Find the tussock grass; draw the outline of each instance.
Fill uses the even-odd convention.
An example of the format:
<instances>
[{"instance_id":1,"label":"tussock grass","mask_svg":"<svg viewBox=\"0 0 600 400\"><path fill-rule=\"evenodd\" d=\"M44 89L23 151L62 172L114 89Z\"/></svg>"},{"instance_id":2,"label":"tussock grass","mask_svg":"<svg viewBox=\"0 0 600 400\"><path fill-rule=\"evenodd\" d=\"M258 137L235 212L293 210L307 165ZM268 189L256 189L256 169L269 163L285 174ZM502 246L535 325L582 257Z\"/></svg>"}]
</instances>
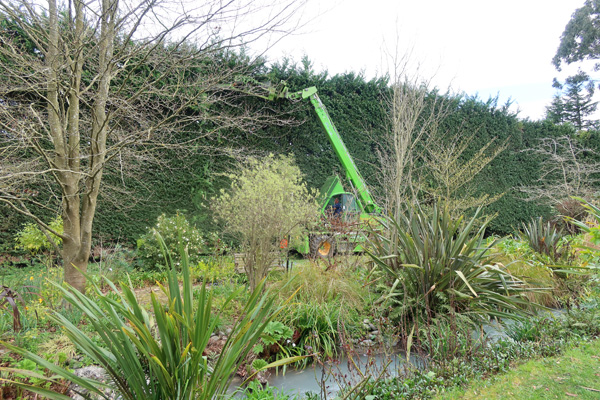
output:
<instances>
[{"instance_id":1,"label":"tussock grass","mask_svg":"<svg viewBox=\"0 0 600 400\"><path fill-rule=\"evenodd\" d=\"M298 290L295 300L297 302L311 304L322 304L334 302L345 305L350 308L359 309L363 307L364 303L364 299L368 294L368 289L364 288L360 278L353 272L347 269L335 269L327 270L313 262L310 262L292 272L290 282L286 284L284 280L278 282L274 284L274 289L278 290L281 299L285 299Z\"/></svg>"},{"instance_id":2,"label":"tussock grass","mask_svg":"<svg viewBox=\"0 0 600 400\"><path fill-rule=\"evenodd\" d=\"M542 305L546 307L556 307L558 304L556 295L559 290L558 284L551 269L542 265L530 263L522 260L516 260L506 255L497 258L496 261L504 266L509 273L518 278L524 283L525 287L532 289L524 292L525 296L529 299L530 302Z\"/></svg>"},{"instance_id":3,"label":"tussock grass","mask_svg":"<svg viewBox=\"0 0 600 400\"><path fill-rule=\"evenodd\" d=\"M274 291L279 290L279 297L282 302L296 291L298 291L293 301L280 317L283 322L295 330L296 340L296 351L301 354L319 353L321 358L335 357L338 353L339 339L348 332L360 331L361 316L367 307L369 295L368 288L363 287L359 274L348 269L333 269L329 270L312 262L295 270L289 279L274 283L273 287ZM308 360L304 360L305 366Z\"/></svg>"}]
</instances>

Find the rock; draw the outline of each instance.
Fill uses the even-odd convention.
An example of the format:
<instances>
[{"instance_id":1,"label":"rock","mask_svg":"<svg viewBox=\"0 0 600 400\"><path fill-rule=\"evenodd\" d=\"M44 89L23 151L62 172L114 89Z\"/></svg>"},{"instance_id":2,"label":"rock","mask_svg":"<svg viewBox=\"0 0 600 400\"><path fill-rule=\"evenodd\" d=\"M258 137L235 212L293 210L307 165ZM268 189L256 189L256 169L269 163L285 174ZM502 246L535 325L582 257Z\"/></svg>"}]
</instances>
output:
<instances>
[{"instance_id":1,"label":"rock","mask_svg":"<svg viewBox=\"0 0 600 400\"><path fill-rule=\"evenodd\" d=\"M377 330L375 330L371 332L371 334L377 336L379 335L379 331Z\"/></svg>"},{"instance_id":2,"label":"rock","mask_svg":"<svg viewBox=\"0 0 600 400\"><path fill-rule=\"evenodd\" d=\"M110 377L108 376L103 368L96 366L87 366L75 370L72 372L76 375L84 378L96 380L105 383L109 381ZM102 399L103 397L96 395L90 395L88 391L75 384L72 384L67 394L70 398L78 400L91 399ZM116 391L110 388L104 389L104 394L110 399L117 399L118 397Z\"/></svg>"},{"instance_id":3,"label":"rock","mask_svg":"<svg viewBox=\"0 0 600 400\"><path fill-rule=\"evenodd\" d=\"M80 377L98 380L102 381L107 379L107 375L105 371L102 367L96 366L87 366L74 370L74 374Z\"/></svg>"},{"instance_id":4,"label":"rock","mask_svg":"<svg viewBox=\"0 0 600 400\"><path fill-rule=\"evenodd\" d=\"M232 328L230 327L226 329L226 334L229 335L231 334L232 330Z\"/></svg>"},{"instance_id":5,"label":"rock","mask_svg":"<svg viewBox=\"0 0 600 400\"><path fill-rule=\"evenodd\" d=\"M215 335L216 336L211 336L209 339L207 346L209 346L217 344L219 340L219 337Z\"/></svg>"},{"instance_id":6,"label":"rock","mask_svg":"<svg viewBox=\"0 0 600 400\"><path fill-rule=\"evenodd\" d=\"M369 325L369 329L372 331L376 331L378 329L371 323L367 324Z\"/></svg>"},{"instance_id":7,"label":"rock","mask_svg":"<svg viewBox=\"0 0 600 400\"><path fill-rule=\"evenodd\" d=\"M263 386L269 383L268 382L267 376L269 375L268 371L264 370L257 373L256 378Z\"/></svg>"}]
</instances>

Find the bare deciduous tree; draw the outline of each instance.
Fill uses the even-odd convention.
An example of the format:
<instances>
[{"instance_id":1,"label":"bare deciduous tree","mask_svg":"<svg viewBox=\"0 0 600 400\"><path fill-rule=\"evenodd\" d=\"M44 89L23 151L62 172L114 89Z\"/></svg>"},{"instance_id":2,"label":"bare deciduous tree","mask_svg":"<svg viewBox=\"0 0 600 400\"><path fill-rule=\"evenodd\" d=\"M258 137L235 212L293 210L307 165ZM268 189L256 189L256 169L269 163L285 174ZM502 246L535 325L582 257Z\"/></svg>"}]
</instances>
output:
<instances>
[{"instance_id":1,"label":"bare deciduous tree","mask_svg":"<svg viewBox=\"0 0 600 400\"><path fill-rule=\"evenodd\" d=\"M469 158L465 158L464 154L475 137L473 134L469 135L462 131L451 133L451 138L436 137L428 144L424 158L424 165L428 172L432 183L426 190L436 201L442 203L453 217L460 217L465 211L490 204L499 199L503 194L491 196L487 193L476 195L477 189L473 184L473 179L500 153L506 149L507 141L499 145L493 139L480 148Z\"/></svg>"},{"instance_id":2,"label":"bare deciduous tree","mask_svg":"<svg viewBox=\"0 0 600 400\"><path fill-rule=\"evenodd\" d=\"M464 153L470 145L474 136L473 132L466 132L461 128L448 132L443 126L444 121L454 112L456 98L448 94L440 94L432 85L431 80L423 79L418 76L419 67L411 64L409 55L397 53L389 58L392 62L391 75L391 93L385 105L388 113L388 125L385 134L379 142L378 153L379 157L384 204L389 213L396 218L406 211L409 204L432 198L437 202L444 203L451 213L461 213L468 209L485 205L497 200L500 196L474 196L475 189L469 185L478 173L506 148L506 143L497 145L492 141L481 148L469 159L464 159ZM416 73L410 73L411 66L415 68Z\"/></svg>"},{"instance_id":3,"label":"bare deciduous tree","mask_svg":"<svg viewBox=\"0 0 600 400\"><path fill-rule=\"evenodd\" d=\"M379 142L378 154L381 168L381 186L383 190L383 199L388 212L397 217L406 210L406 204L416 202L423 173L415 161L422 158L425 146L438 130L440 124L448 114L448 104L440 97L435 97L434 101L429 103L428 98L433 88L430 80L424 80L419 77L418 73L413 75L409 70L411 66L409 55L400 55L397 48L396 53L388 58L393 62L390 69L391 85L391 94L384 105L388 114L386 133Z\"/></svg>"},{"instance_id":4,"label":"bare deciduous tree","mask_svg":"<svg viewBox=\"0 0 600 400\"><path fill-rule=\"evenodd\" d=\"M592 197L597 191L597 186L600 181L600 168L599 155L596 151L585 146L582 141L575 137L563 136L540 139L538 146L524 151L541 156L540 175L536 186L524 187L519 188L526 194L528 200L542 202L554 207L573 196L588 198Z\"/></svg>"},{"instance_id":5,"label":"bare deciduous tree","mask_svg":"<svg viewBox=\"0 0 600 400\"><path fill-rule=\"evenodd\" d=\"M271 34L284 34L295 28L291 25L304 0L283 0L273 3L254 0L210 0L202 2L162 2L158 0L94 0L87 2L76 0L39 2L24 0L0 1L0 202L33 219L43 228L61 237L65 281L83 291L98 197L104 187L103 174L108 165L135 157L150 159L152 146L190 147L201 138L231 127L246 130L257 124L267 123L268 115L253 110L237 109L235 117L225 111L225 105L235 106L231 92L218 92L218 85L232 81L237 73L233 50ZM43 208L63 215L64 233L54 232L35 212ZM47 199L37 195L40 187L50 195ZM253 63L248 59L243 64Z\"/></svg>"}]
</instances>

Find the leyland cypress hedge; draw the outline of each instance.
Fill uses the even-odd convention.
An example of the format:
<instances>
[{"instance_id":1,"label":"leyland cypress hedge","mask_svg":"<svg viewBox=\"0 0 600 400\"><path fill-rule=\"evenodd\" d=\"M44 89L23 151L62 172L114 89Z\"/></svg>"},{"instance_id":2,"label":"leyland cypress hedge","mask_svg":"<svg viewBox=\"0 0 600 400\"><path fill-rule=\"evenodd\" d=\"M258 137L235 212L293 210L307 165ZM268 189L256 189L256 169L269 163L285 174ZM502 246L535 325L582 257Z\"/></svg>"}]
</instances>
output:
<instances>
[{"instance_id":1,"label":"leyland cypress hedge","mask_svg":"<svg viewBox=\"0 0 600 400\"><path fill-rule=\"evenodd\" d=\"M190 151L184 156L168 150L161 150L159 156L169 168L155 164L143 165L136 177L122 176L118 169L106 171L106 182L111 185L125 187L125 193L101 197L95 221L96 237L105 241L118 240L132 244L163 213L172 214L179 210L204 230L220 230L213 222L210 206L210 198L229 182L218 173L226 171L232 160L224 155ZM507 149L500 154L472 182L480 193L505 194L497 201L485 208L485 212L496 216L489 226L491 232L501 234L511 233L524 222L539 216L548 216L553 211L547 206L524 201L524 196L517 188L535 184L541 173L541 156L526 151L537 146L540 138L575 134L572 127L558 126L548 122L524 120L494 99L485 101L475 97L452 96L450 100L454 111L444 122L442 129L450 133L459 131L475 137L464 156L468 157L494 138L499 143L507 141ZM385 131L386 112L383 103L390 90L386 78L367 80L361 75L351 72L333 76L324 73L314 74L308 61L304 60L300 66L284 61L268 69L258 68L259 75L273 82L285 80L292 91L315 86L367 183L375 189L378 181L376 145ZM327 177L335 173L345 176L308 99L294 103L284 102L270 104L273 109L293 118L298 123L294 126L265 126L253 133L233 130L220 132L209 144L216 148L232 147L256 154L293 154L309 185L318 189ZM13 218L0 225L2 237L10 237L21 222L20 218ZM585 144L600 151L600 139L595 131L585 135ZM248 96L241 100L247 107L265 101ZM1 209L5 216L10 214L6 209ZM436 92L431 97L443 95Z\"/></svg>"}]
</instances>

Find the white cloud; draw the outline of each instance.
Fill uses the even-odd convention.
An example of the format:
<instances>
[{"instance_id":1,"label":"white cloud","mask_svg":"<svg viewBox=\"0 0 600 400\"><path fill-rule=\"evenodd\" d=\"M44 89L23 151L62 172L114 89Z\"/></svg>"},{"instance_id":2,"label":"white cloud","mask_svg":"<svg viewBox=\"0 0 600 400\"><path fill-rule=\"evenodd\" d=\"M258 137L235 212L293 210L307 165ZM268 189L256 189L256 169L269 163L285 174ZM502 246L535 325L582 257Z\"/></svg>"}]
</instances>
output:
<instances>
[{"instance_id":1,"label":"white cloud","mask_svg":"<svg viewBox=\"0 0 600 400\"><path fill-rule=\"evenodd\" d=\"M308 55L318 70L328 70L331 74L364 71L368 79L386 72L382 48L392 48L398 43L400 49L408 51L412 48L412 57L420 63L423 77L435 76L434 83L444 89L450 85L456 90L470 93L500 93L502 97L511 97L520 104L523 117L540 118L540 102L550 103L553 91L551 87L553 77L560 76L551 64L551 60L558 46L560 36L572 13L583 4L584 0L506 0L502 2L475 0L433 0L416 2L412 0L337 0L308 3L307 15L321 14L306 27L304 34L286 38L268 53L271 59L278 59L284 54L298 61L303 54ZM522 87L538 92L541 99L529 99L536 93L527 93L529 100L519 99L525 94ZM544 83L549 89L542 90Z\"/></svg>"}]
</instances>

